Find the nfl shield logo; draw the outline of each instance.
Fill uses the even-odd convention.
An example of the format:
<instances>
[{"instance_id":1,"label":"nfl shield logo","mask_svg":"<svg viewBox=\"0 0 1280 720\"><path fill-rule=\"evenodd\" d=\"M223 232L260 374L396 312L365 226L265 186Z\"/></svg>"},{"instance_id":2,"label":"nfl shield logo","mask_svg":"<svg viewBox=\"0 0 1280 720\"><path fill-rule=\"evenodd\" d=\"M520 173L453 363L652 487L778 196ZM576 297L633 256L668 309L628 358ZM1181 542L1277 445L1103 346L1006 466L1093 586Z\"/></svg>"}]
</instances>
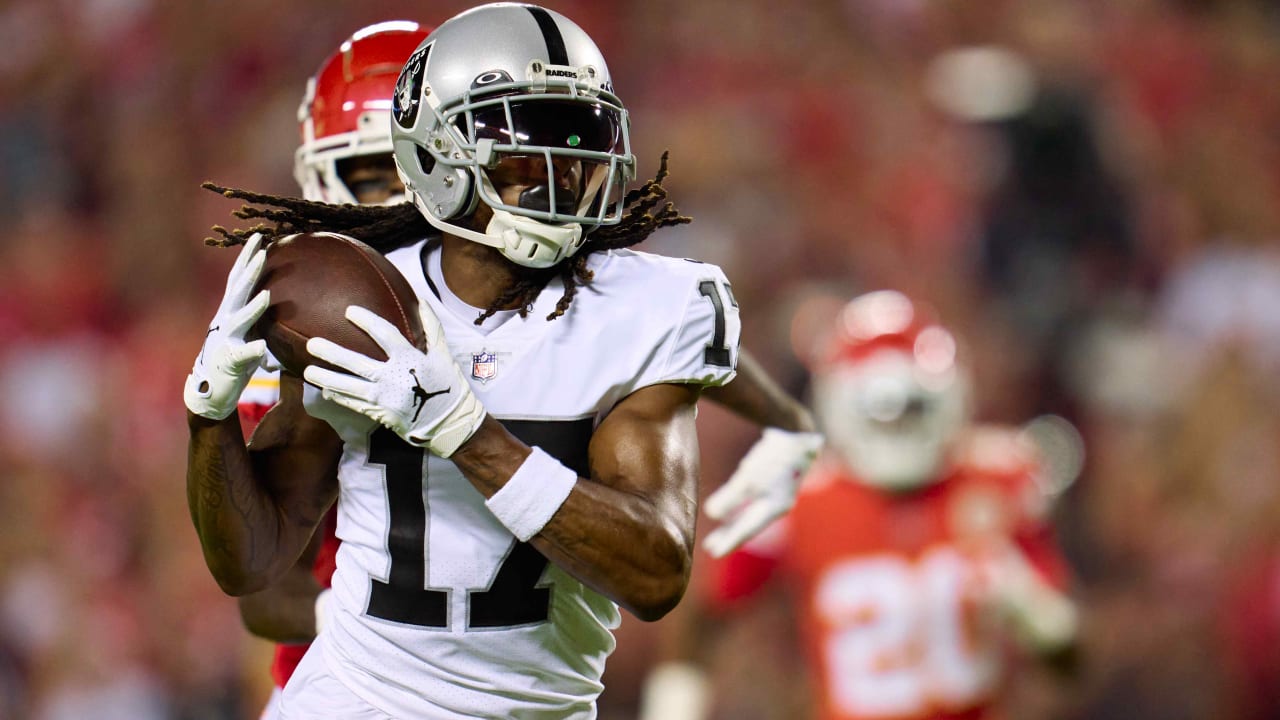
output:
<instances>
[{"instance_id":1,"label":"nfl shield logo","mask_svg":"<svg viewBox=\"0 0 1280 720\"><path fill-rule=\"evenodd\" d=\"M496 354L484 351L472 354L472 368L471 373L472 377L482 382L487 382L496 376L497 367Z\"/></svg>"}]
</instances>

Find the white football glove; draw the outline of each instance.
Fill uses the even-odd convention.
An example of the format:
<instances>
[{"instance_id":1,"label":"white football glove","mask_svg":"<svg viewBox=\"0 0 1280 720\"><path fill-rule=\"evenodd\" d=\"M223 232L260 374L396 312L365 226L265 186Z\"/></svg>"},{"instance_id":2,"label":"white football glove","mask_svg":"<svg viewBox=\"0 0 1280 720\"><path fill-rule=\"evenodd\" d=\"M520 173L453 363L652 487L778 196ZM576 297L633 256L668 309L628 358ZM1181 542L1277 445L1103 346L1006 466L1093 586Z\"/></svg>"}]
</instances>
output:
<instances>
[{"instance_id":1,"label":"white football glove","mask_svg":"<svg viewBox=\"0 0 1280 720\"><path fill-rule=\"evenodd\" d=\"M254 233L246 242L229 274L223 299L209 327L204 344L184 385L184 400L187 407L194 414L214 420L222 420L235 412L239 398L254 371L261 363L266 353L265 340L245 341L246 334L269 305L269 291L263 290L249 298L265 263L265 251L261 250L261 234Z\"/></svg>"},{"instance_id":2,"label":"white football glove","mask_svg":"<svg viewBox=\"0 0 1280 720\"><path fill-rule=\"evenodd\" d=\"M703 542L704 549L714 557L723 557L741 545L791 509L794 504L801 481L823 444L822 434L812 432L792 432L766 427L761 437L745 456L727 482L708 498L705 504L707 516L725 522L708 535Z\"/></svg>"},{"instance_id":3,"label":"white football glove","mask_svg":"<svg viewBox=\"0 0 1280 720\"><path fill-rule=\"evenodd\" d=\"M387 354L388 360L380 362L321 338L310 338L306 349L314 356L346 371L337 372L313 365L305 367L304 379L321 389L325 399L365 415L394 431L408 442L447 458L476 432L486 412L449 353L439 321L428 307L420 304L420 313L429 351L424 353L412 345L393 324L361 306L349 306L345 314L347 319L367 333Z\"/></svg>"}]
</instances>

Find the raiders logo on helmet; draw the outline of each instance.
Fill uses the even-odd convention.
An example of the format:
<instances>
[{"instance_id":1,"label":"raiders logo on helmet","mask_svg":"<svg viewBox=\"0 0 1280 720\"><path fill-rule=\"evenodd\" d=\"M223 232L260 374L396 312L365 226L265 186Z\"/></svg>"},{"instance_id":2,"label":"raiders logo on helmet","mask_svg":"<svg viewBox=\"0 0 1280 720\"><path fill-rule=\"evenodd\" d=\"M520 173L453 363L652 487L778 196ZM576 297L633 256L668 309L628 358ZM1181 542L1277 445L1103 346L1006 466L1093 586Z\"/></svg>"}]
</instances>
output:
<instances>
[{"instance_id":1,"label":"raiders logo on helmet","mask_svg":"<svg viewBox=\"0 0 1280 720\"><path fill-rule=\"evenodd\" d=\"M427 45L417 50L406 62L397 81L392 106L395 122L403 128L412 128L417 118L426 64L432 45Z\"/></svg>"}]
</instances>

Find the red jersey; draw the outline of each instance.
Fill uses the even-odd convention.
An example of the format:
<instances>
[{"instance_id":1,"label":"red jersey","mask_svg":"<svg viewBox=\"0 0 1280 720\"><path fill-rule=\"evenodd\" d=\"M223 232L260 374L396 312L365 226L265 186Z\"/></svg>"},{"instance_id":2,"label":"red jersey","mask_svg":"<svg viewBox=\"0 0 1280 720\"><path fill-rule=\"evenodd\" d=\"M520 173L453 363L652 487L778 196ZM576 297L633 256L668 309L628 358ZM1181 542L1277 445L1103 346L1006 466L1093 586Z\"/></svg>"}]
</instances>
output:
<instances>
[{"instance_id":1,"label":"red jersey","mask_svg":"<svg viewBox=\"0 0 1280 720\"><path fill-rule=\"evenodd\" d=\"M247 439L266 413L274 404L279 395L279 382L277 373L259 370L252 378L238 405L238 411L244 435ZM331 508L318 529L322 534L321 544L312 567L312 573L319 584L325 588L330 587L331 579L336 567L336 555L340 542L336 537L336 509ZM276 687L284 688L309 647L310 643L291 644L277 643L270 672Z\"/></svg>"},{"instance_id":2,"label":"red jersey","mask_svg":"<svg viewBox=\"0 0 1280 720\"><path fill-rule=\"evenodd\" d=\"M939 481L913 491L893 493L856 482L841 465L820 464L811 474L788 517L724 562L716 591L720 606L754 592L777 570L789 584L796 603L802 641L820 691L818 715L825 720L933 720L986 717L1003 680L1005 633L982 608L984 552L1015 543L1038 570L1053 580L1061 580L1063 565L1043 519L1048 504L1035 483L1035 454L1009 431L983 430L966 439L951 468Z\"/></svg>"}]
</instances>

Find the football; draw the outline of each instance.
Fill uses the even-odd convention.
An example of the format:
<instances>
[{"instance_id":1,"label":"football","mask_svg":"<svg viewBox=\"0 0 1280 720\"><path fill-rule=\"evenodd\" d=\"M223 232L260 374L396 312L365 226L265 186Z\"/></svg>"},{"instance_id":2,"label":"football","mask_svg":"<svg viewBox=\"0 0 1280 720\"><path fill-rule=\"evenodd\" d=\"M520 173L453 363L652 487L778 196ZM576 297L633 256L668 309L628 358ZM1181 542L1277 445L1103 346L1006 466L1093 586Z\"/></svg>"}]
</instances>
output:
<instances>
[{"instance_id":1,"label":"football","mask_svg":"<svg viewBox=\"0 0 1280 720\"><path fill-rule=\"evenodd\" d=\"M419 315L416 297L408 282L390 261L369 246L350 237L329 233L297 234L277 241L267 247L264 267L255 290L270 289L270 304L255 326L255 334L265 340L269 350L285 371L300 377L308 364L331 367L307 353L306 344L311 337L323 337L339 345L381 361L387 356L372 338L344 317L349 305L362 306L392 323L418 348L425 350L425 336Z\"/></svg>"}]
</instances>

